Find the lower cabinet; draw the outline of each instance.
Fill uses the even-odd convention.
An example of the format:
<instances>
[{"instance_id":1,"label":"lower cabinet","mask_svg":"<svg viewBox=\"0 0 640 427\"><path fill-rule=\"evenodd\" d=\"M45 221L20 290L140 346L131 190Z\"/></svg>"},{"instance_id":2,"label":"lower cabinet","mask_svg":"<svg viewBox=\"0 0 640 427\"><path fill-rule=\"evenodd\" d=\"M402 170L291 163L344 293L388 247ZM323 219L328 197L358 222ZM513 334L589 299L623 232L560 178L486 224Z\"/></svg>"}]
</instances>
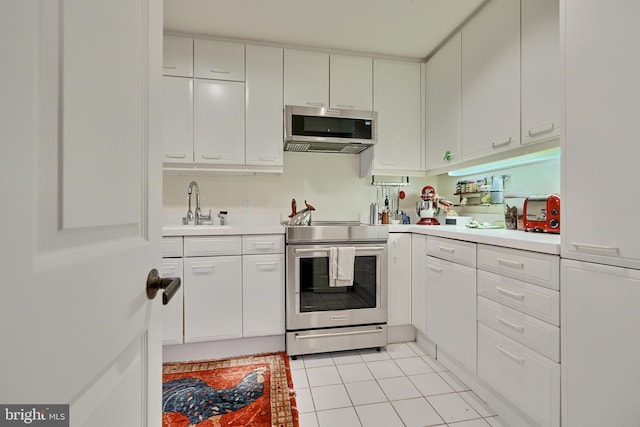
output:
<instances>
[{"instance_id":1,"label":"lower cabinet","mask_svg":"<svg viewBox=\"0 0 640 427\"><path fill-rule=\"evenodd\" d=\"M181 289L163 310L164 344L176 344L285 334L284 267L284 235L275 235L189 236L184 238L184 255L182 237L167 237L163 239L163 276L172 277L179 276L183 278Z\"/></svg>"},{"instance_id":2,"label":"lower cabinet","mask_svg":"<svg viewBox=\"0 0 640 427\"><path fill-rule=\"evenodd\" d=\"M407 233L390 233L388 241L388 318L387 322L388 326L410 325L412 320L411 309L411 303L412 299L411 290L411 256L412 252L411 243L411 234Z\"/></svg>"},{"instance_id":3,"label":"lower cabinet","mask_svg":"<svg viewBox=\"0 0 640 427\"><path fill-rule=\"evenodd\" d=\"M476 275L475 269L429 256L427 260L427 336L437 344L439 351L441 349L459 362L474 374L476 370Z\"/></svg>"},{"instance_id":4,"label":"lower cabinet","mask_svg":"<svg viewBox=\"0 0 640 427\"><path fill-rule=\"evenodd\" d=\"M268 255L244 255L243 260L243 293L242 314L243 336L248 337L285 334L285 326L284 254L272 254Z\"/></svg>"},{"instance_id":5,"label":"lower cabinet","mask_svg":"<svg viewBox=\"0 0 640 427\"><path fill-rule=\"evenodd\" d=\"M418 234L411 234L411 323L419 333L426 336L427 332L427 271L426 267L427 263L427 236Z\"/></svg>"}]
</instances>

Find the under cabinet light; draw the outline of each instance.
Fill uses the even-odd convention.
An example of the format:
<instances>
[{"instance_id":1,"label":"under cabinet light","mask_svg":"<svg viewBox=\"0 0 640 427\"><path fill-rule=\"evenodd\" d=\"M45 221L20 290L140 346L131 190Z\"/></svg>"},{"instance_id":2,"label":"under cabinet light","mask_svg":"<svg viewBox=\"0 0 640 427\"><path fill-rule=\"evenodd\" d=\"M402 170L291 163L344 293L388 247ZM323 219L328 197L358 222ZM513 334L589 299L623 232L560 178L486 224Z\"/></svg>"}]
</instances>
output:
<instances>
[{"instance_id":1,"label":"under cabinet light","mask_svg":"<svg viewBox=\"0 0 640 427\"><path fill-rule=\"evenodd\" d=\"M552 149L524 155L506 159L460 169L449 171L447 175L456 177L477 174L526 165L560 158L560 148L554 148Z\"/></svg>"}]
</instances>

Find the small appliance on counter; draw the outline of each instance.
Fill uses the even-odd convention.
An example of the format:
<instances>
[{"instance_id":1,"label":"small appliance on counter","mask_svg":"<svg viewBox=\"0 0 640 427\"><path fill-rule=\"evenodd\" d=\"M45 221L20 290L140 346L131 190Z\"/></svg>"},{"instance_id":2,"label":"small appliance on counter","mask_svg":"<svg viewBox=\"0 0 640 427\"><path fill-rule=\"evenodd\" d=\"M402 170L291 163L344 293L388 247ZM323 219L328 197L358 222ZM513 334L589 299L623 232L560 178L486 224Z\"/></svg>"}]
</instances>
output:
<instances>
[{"instance_id":1,"label":"small appliance on counter","mask_svg":"<svg viewBox=\"0 0 640 427\"><path fill-rule=\"evenodd\" d=\"M434 187L430 186L426 186L422 189L421 198L423 200L416 202L416 212L421 219L416 223L419 225L440 225L440 221L436 218L442 207L447 211L453 206L453 204L437 195Z\"/></svg>"},{"instance_id":2,"label":"small appliance on counter","mask_svg":"<svg viewBox=\"0 0 640 427\"><path fill-rule=\"evenodd\" d=\"M305 200L305 208L300 211L297 211L297 204L295 199L292 199L291 206L292 211L289 217L288 226L309 226L311 223L311 212L316 209Z\"/></svg>"},{"instance_id":3,"label":"small appliance on counter","mask_svg":"<svg viewBox=\"0 0 640 427\"><path fill-rule=\"evenodd\" d=\"M530 196L525 199L524 206L524 230L535 232L560 233L560 197L557 193L552 195L546 195Z\"/></svg>"}]
</instances>

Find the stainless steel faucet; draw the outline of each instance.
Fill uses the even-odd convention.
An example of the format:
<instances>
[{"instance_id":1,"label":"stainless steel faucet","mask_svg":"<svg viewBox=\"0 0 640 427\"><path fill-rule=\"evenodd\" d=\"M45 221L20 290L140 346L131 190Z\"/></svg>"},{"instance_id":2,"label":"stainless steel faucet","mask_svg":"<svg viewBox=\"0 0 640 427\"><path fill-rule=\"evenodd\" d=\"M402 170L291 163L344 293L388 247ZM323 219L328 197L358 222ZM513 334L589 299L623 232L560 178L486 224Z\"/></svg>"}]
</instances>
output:
<instances>
[{"instance_id":1,"label":"stainless steel faucet","mask_svg":"<svg viewBox=\"0 0 640 427\"><path fill-rule=\"evenodd\" d=\"M200 193L198 184L194 181L191 181L188 187L188 211L185 217L182 218L183 225L188 225L192 220L194 223L194 225L199 225L203 223L203 221L212 221L211 212L210 210L209 215L202 215L201 211L200 200ZM196 203L195 212L192 211L191 204L191 196L195 188Z\"/></svg>"}]
</instances>

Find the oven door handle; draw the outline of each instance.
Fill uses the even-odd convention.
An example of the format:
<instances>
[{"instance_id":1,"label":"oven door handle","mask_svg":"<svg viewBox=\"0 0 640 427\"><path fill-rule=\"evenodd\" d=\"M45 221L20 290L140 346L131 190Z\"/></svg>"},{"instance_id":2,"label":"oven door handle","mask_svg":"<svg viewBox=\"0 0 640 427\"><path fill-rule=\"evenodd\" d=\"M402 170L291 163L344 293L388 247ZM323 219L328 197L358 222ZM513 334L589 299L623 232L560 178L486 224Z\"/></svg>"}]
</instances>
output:
<instances>
[{"instance_id":1,"label":"oven door handle","mask_svg":"<svg viewBox=\"0 0 640 427\"><path fill-rule=\"evenodd\" d=\"M296 248L295 251L296 254L302 253L323 252L329 252L331 248L327 247L323 247L321 248ZM379 246L373 246L369 247L355 247L356 251L372 251L370 250L377 251L382 251L386 248L385 247Z\"/></svg>"},{"instance_id":2,"label":"oven door handle","mask_svg":"<svg viewBox=\"0 0 640 427\"><path fill-rule=\"evenodd\" d=\"M311 339L322 338L343 336L356 335L369 334L376 333L380 333L384 331L384 328L380 327L375 328L377 329L354 331L339 332L316 334L309 334L299 335L297 332L295 335L295 340Z\"/></svg>"}]
</instances>

